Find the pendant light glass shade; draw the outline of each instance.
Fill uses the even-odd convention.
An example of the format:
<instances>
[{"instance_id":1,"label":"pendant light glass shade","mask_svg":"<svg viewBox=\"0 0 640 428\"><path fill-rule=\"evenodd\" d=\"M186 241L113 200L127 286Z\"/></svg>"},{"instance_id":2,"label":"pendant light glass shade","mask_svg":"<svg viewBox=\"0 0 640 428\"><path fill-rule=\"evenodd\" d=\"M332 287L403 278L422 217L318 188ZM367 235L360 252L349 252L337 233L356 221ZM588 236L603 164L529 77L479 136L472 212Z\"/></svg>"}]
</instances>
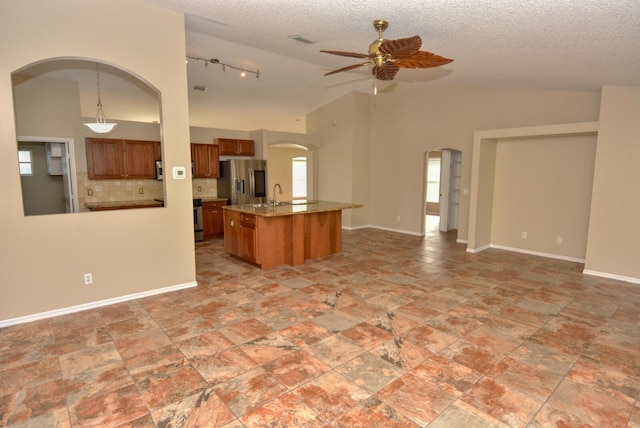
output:
<instances>
[{"instance_id":1,"label":"pendant light glass shade","mask_svg":"<svg viewBox=\"0 0 640 428\"><path fill-rule=\"evenodd\" d=\"M97 83L98 93L98 97L96 118L96 122L87 123L83 124L88 127L95 133L102 134L106 133L111 132L118 123L111 123L107 122L104 114L102 105L101 101L100 80L99 72L98 67L98 63L96 63Z\"/></svg>"}]
</instances>

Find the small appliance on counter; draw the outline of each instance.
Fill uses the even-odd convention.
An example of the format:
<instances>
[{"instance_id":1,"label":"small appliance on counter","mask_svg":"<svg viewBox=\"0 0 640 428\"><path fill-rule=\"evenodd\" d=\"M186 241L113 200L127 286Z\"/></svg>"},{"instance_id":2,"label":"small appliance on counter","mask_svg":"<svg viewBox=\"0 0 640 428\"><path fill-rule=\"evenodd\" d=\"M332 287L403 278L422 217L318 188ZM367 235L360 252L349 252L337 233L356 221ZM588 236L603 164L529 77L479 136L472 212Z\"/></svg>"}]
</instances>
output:
<instances>
[{"instance_id":1,"label":"small appliance on counter","mask_svg":"<svg viewBox=\"0 0 640 428\"><path fill-rule=\"evenodd\" d=\"M163 162L159 160L158 159L155 163L156 171L156 180L160 180L159 181L163 180Z\"/></svg>"}]
</instances>

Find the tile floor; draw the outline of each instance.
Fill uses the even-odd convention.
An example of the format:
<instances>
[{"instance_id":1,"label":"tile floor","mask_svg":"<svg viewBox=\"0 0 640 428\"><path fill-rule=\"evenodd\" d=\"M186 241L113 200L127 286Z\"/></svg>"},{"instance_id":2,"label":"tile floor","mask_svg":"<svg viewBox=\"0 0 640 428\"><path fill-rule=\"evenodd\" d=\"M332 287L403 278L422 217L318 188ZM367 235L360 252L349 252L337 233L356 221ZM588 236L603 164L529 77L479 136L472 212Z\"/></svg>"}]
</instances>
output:
<instances>
[{"instance_id":1,"label":"tile floor","mask_svg":"<svg viewBox=\"0 0 640 428\"><path fill-rule=\"evenodd\" d=\"M640 286L581 274L580 264L496 250L469 255L452 233L429 232L426 238L370 229L344 232L344 253L308 262L299 268L283 267L262 271L225 255L220 238L196 244L198 287L0 330L0 426L21 427L427 427L640 427Z\"/></svg>"}]
</instances>

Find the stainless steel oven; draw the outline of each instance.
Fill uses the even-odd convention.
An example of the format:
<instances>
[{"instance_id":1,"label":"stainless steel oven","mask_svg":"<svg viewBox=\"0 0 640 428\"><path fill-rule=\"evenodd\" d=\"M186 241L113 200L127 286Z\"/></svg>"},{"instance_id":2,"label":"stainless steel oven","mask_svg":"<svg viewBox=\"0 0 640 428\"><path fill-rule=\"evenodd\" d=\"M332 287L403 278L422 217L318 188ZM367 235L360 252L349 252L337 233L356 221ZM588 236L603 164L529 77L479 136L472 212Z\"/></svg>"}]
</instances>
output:
<instances>
[{"instance_id":1,"label":"stainless steel oven","mask_svg":"<svg viewBox=\"0 0 640 428\"><path fill-rule=\"evenodd\" d=\"M203 240L203 221L202 200L200 199L193 199L193 205L194 227L194 238L196 242Z\"/></svg>"}]
</instances>

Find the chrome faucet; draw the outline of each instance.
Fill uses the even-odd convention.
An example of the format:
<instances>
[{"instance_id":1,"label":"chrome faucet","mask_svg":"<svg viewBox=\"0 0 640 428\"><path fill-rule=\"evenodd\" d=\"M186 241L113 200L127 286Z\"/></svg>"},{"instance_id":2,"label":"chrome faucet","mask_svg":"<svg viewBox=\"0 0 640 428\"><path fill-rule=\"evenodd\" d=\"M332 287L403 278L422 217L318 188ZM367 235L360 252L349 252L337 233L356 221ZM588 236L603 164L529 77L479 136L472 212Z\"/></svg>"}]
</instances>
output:
<instances>
[{"instance_id":1,"label":"chrome faucet","mask_svg":"<svg viewBox=\"0 0 640 428\"><path fill-rule=\"evenodd\" d=\"M279 183L276 183L273 188L273 198L271 201L272 205L275 206L277 205L276 188L277 187L279 191L279 194L282 195L283 193L281 187Z\"/></svg>"}]
</instances>

